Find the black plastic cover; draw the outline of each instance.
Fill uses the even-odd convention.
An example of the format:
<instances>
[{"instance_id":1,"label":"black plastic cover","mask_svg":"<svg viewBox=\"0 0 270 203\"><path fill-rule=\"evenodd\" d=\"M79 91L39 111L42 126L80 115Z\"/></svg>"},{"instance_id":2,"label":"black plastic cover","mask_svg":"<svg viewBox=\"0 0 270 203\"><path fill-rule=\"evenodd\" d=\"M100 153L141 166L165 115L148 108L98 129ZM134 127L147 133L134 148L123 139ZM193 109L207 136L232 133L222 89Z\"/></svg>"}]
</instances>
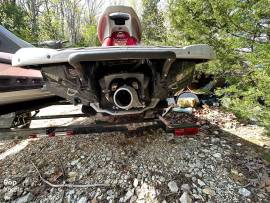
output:
<instances>
[{"instance_id":1,"label":"black plastic cover","mask_svg":"<svg viewBox=\"0 0 270 203\"><path fill-rule=\"evenodd\" d=\"M0 24L0 52L14 53L21 48L30 47L34 47L31 44L21 39L12 33L2 26Z\"/></svg>"},{"instance_id":2,"label":"black plastic cover","mask_svg":"<svg viewBox=\"0 0 270 203\"><path fill-rule=\"evenodd\" d=\"M115 24L118 25L125 25L125 21L128 20L129 20L129 15L125 13L113 13L109 15L110 19L114 20Z\"/></svg>"}]
</instances>

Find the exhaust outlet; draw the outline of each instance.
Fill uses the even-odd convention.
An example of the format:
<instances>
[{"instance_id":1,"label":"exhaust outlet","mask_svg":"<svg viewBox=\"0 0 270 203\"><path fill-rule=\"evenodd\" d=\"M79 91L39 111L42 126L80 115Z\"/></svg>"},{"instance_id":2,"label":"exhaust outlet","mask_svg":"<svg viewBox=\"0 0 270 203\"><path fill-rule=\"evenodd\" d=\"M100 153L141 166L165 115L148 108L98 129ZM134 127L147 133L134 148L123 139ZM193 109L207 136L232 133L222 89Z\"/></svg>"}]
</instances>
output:
<instances>
[{"instance_id":1,"label":"exhaust outlet","mask_svg":"<svg viewBox=\"0 0 270 203\"><path fill-rule=\"evenodd\" d=\"M113 96L113 101L115 105L119 108L126 110L128 110L135 107L135 108L139 108L144 106L140 103L137 93L135 89L129 86L125 86L127 85L124 86L117 89Z\"/></svg>"}]
</instances>

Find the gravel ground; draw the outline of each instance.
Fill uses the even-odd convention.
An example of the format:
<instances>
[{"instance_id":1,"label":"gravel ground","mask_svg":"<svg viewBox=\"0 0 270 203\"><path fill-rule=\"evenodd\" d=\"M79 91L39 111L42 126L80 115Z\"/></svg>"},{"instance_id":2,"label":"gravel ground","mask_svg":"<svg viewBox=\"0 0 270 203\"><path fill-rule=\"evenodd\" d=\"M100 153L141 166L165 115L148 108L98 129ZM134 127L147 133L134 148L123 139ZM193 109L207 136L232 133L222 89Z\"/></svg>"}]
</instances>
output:
<instances>
[{"instance_id":1,"label":"gravel ground","mask_svg":"<svg viewBox=\"0 0 270 203\"><path fill-rule=\"evenodd\" d=\"M0 189L0 202L77 202L81 203L92 202L177 202L185 203L196 202L270 202L270 164L261 157L269 149L256 146L225 131L208 121L194 118L192 119L203 126L197 136L172 139L160 129L147 131L139 133L109 133L85 135L80 135L72 137L57 137L48 139L44 138L30 141L28 145L16 155L8 156L0 162L0 172L1 176ZM181 114L172 114L167 117L174 121L182 118ZM40 179L38 172L47 180L56 185L50 186ZM105 184L105 186L89 187L85 184ZM64 188L58 186L62 184L73 184L73 186ZM86 186L83 188L75 188L76 185Z\"/></svg>"}]
</instances>

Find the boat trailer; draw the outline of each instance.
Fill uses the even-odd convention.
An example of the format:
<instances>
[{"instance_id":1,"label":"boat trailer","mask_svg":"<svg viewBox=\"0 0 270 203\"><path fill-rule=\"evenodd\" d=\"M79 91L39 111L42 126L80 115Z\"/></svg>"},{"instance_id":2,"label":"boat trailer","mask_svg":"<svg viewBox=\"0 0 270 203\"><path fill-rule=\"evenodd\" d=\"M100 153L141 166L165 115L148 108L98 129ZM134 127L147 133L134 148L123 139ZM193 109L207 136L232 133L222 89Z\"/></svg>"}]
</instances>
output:
<instances>
[{"instance_id":1,"label":"boat trailer","mask_svg":"<svg viewBox=\"0 0 270 203\"><path fill-rule=\"evenodd\" d=\"M40 137L69 136L84 134L96 133L111 132L142 132L148 129L156 129L160 128L171 135L175 137L179 137L187 135L196 135L199 130L199 126L194 124L187 123L175 124L170 124L166 119L159 115L157 119L144 119L139 121L129 122L124 122L112 123L104 121L95 121L95 123L87 124L80 124L64 126L63 125L46 127L30 128L0 128L0 140L15 139L42 138ZM60 118L75 118L90 117L84 114L68 114L66 115L61 115L39 116L33 115L30 120L62 119Z\"/></svg>"}]
</instances>

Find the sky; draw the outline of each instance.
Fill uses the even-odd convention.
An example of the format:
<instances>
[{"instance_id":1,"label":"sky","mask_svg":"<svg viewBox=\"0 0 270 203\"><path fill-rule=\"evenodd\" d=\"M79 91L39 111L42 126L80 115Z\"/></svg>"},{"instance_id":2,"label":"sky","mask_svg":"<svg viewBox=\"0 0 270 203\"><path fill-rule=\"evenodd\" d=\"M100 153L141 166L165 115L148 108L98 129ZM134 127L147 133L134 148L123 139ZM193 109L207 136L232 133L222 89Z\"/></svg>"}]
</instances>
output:
<instances>
[{"instance_id":1,"label":"sky","mask_svg":"<svg viewBox=\"0 0 270 203\"><path fill-rule=\"evenodd\" d=\"M143 11L142 0L104 0L104 4L103 5L98 13L102 13L106 8L107 7L113 5L123 5L132 7L136 12L139 17L140 18L141 18ZM160 1L158 5L160 10L161 10L165 11L167 8L167 1L169 0L160 0ZM93 0L96 1L101 1L99 0Z\"/></svg>"},{"instance_id":2,"label":"sky","mask_svg":"<svg viewBox=\"0 0 270 203\"><path fill-rule=\"evenodd\" d=\"M136 12L139 17L141 17L143 11L142 8L142 0L105 0L105 3L102 9L103 11L107 6L114 5L124 5L133 7L133 8ZM161 10L166 10L167 6L167 0L160 0L159 5L158 5Z\"/></svg>"},{"instance_id":3,"label":"sky","mask_svg":"<svg viewBox=\"0 0 270 203\"><path fill-rule=\"evenodd\" d=\"M107 7L111 5L124 5L133 7L133 8L140 17L142 13L142 0L105 0L104 8L102 8L103 10Z\"/></svg>"}]
</instances>

